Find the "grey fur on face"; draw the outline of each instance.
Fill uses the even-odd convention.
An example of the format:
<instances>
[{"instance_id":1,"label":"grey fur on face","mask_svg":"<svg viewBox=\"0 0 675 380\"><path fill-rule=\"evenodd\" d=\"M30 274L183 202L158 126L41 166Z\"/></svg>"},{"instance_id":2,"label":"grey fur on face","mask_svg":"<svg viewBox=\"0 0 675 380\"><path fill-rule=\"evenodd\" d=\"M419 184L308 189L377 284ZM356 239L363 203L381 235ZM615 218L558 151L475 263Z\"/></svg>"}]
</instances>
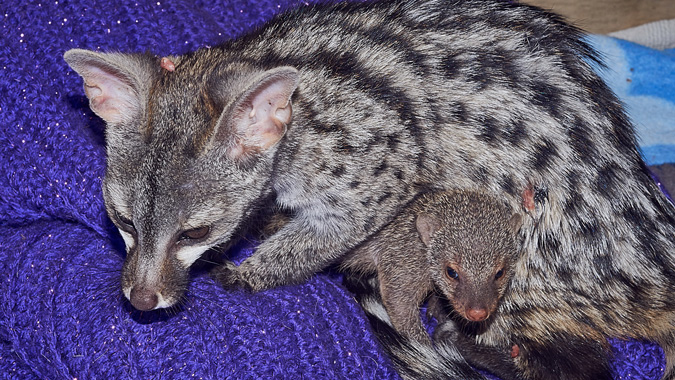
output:
<instances>
[{"instance_id":1,"label":"grey fur on face","mask_svg":"<svg viewBox=\"0 0 675 380\"><path fill-rule=\"evenodd\" d=\"M293 212L293 218L238 267L224 265L217 276L224 285L260 290L303 281L345 255L392 220L421 192L468 188L502 195L514 210L522 206L524 189L533 186L536 206L523 221L523 254L513 267L512 291L505 295L488 331L477 338L477 343L495 347L519 338L545 345L557 331L584 341L603 341L608 336L652 339L664 346L668 360L666 379L675 377L674 293L675 263L673 208L652 182L638 152L633 128L614 95L588 65L598 59L577 31L556 16L530 6L498 1L395 0L377 3L310 6L283 14L249 35L217 47L170 58L170 70L157 57L139 54L105 54L79 50L68 51L63 58L83 77L92 110L107 122L108 166L103 190L109 214L121 231L129 250L122 277L123 290L134 306L144 310L172 305L183 296L189 267L205 250L233 239L253 213L274 196L278 205Z\"/></svg>"}]
</instances>

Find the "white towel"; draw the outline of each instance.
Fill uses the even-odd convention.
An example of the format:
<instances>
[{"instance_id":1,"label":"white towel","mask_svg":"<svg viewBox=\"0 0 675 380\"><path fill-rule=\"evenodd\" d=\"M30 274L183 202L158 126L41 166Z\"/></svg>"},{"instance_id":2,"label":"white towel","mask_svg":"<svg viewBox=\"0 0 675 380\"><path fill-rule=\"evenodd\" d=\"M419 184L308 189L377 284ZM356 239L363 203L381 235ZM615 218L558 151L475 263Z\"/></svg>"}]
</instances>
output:
<instances>
[{"instance_id":1,"label":"white towel","mask_svg":"<svg viewBox=\"0 0 675 380\"><path fill-rule=\"evenodd\" d=\"M675 19L670 19L653 22L615 32L609 34L610 36L626 40L656 49L661 50L675 48Z\"/></svg>"}]
</instances>

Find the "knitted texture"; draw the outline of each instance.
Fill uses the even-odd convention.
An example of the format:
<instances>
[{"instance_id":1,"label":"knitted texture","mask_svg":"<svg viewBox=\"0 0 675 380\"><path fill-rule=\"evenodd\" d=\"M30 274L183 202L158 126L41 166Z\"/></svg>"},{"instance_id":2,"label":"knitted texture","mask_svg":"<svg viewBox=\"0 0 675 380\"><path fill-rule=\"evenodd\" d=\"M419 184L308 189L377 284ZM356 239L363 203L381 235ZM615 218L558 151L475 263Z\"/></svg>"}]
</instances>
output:
<instances>
[{"instance_id":1,"label":"knitted texture","mask_svg":"<svg viewBox=\"0 0 675 380\"><path fill-rule=\"evenodd\" d=\"M63 52L71 48L127 52L149 51L158 55L180 54L200 47L210 46L242 33L282 10L305 2L296 0L228 0L215 4L204 1L158 0L121 3L95 0L53 0L3 4L0 13L0 157L0 378L17 379L277 379L398 379L389 361L380 350L359 307L340 284L340 277L321 273L302 285L283 287L255 294L221 289L212 279L196 270L184 304L168 311L138 312L126 302L118 286L123 257L123 243L105 213L100 187L105 165L103 123L89 109L80 78L62 61ZM659 379L664 363L662 351L655 345L631 341L614 341L617 379ZM252 248L244 244L234 248L240 256L246 256Z\"/></svg>"}]
</instances>

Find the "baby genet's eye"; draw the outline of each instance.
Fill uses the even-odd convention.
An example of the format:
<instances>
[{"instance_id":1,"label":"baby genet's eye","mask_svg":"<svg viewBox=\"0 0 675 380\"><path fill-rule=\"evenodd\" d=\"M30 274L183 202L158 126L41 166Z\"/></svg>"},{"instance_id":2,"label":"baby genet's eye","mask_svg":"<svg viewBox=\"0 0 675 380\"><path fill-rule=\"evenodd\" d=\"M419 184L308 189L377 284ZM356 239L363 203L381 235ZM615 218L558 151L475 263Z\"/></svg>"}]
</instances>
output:
<instances>
[{"instance_id":1,"label":"baby genet's eye","mask_svg":"<svg viewBox=\"0 0 675 380\"><path fill-rule=\"evenodd\" d=\"M459 277L458 273L452 268L449 265L446 269L446 276L449 278L457 280Z\"/></svg>"},{"instance_id":2,"label":"baby genet's eye","mask_svg":"<svg viewBox=\"0 0 675 380\"><path fill-rule=\"evenodd\" d=\"M495 275L495 280L497 280L501 278L504 274L504 270L502 269L500 269Z\"/></svg>"}]
</instances>

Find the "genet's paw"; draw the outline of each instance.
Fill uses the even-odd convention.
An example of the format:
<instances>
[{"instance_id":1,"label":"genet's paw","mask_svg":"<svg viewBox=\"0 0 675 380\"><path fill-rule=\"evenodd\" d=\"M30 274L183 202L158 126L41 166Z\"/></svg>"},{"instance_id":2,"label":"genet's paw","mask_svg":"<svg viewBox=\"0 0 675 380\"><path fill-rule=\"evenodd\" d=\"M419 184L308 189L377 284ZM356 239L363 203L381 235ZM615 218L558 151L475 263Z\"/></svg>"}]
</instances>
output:
<instances>
[{"instance_id":1,"label":"genet's paw","mask_svg":"<svg viewBox=\"0 0 675 380\"><path fill-rule=\"evenodd\" d=\"M225 289L233 289L237 288L244 289L249 291L253 290L252 286L243 278L242 273L234 263L228 261L221 266L217 267L212 270L211 274Z\"/></svg>"}]
</instances>

